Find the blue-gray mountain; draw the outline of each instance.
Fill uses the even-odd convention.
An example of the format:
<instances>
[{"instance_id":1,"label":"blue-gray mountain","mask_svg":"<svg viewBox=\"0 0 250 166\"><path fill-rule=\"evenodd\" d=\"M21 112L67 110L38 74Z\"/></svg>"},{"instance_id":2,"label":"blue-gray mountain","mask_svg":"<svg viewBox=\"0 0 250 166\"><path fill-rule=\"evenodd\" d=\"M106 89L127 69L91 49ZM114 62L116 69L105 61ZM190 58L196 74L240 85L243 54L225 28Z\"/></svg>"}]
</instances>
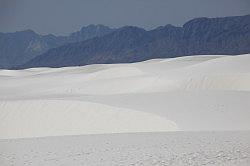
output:
<instances>
[{"instance_id":1,"label":"blue-gray mountain","mask_svg":"<svg viewBox=\"0 0 250 166\"><path fill-rule=\"evenodd\" d=\"M106 35L81 42L66 45L50 50L44 54L38 56L27 63L18 68L43 67L53 67L74 66L101 63L112 63L135 62L155 58L167 58L188 55L211 54L219 54L230 55L250 53L250 15L245 16L218 18L198 18L188 22L182 27L176 27L169 25L149 31L140 28L128 26L119 29Z\"/></svg>"},{"instance_id":2,"label":"blue-gray mountain","mask_svg":"<svg viewBox=\"0 0 250 166\"><path fill-rule=\"evenodd\" d=\"M181 27L177 27L170 25L159 27L153 30L147 31L141 28L129 26L123 27L101 36L99 36L80 42L68 44L49 50L45 53L35 57L26 63L14 68L18 69L34 67L54 67L75 66L100 63L113 63L134 62L156 58L165 58L189 55L212 54L234 55L239 54L250 53L250 15L242 16L219 18L200 18L194 19L188 22Z\"/></svg>"},{"instance_id":3,"label":"blue-gray mountain","mask_svg":"<svg viewBox=\"0 0 250 166\"><path fill-rule=\"evenodd\" d=\"M45 35L44 36L36 34L35 32L31 30L21 31L13 33L0 33L0 68L10 68L21 65L25 63L39 55L44 53L50 49L58 47L69 43L78 42L93 38L98 36L102 36L115 30L102 25L91 25L82 28L80 31L71 34L71 35L67 36L63 36Z\"/></svg>"}]
</instances>

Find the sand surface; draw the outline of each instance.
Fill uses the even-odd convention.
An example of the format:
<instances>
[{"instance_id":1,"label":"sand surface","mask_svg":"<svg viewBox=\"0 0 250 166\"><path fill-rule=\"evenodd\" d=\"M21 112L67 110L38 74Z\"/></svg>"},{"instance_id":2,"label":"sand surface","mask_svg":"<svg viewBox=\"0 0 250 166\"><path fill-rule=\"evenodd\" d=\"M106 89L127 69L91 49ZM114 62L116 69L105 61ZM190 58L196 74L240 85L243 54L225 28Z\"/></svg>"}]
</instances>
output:
<instances>
[{"instance_id":1,"label":"sand surface","mask_svg":"<svg viewBox=\"0 0 250 166\"><path fill-rule=\"evenodd\" d=\"M0 163L4 166L249 166L250 162L250 132L179 132L157 133L116 134L81 136L68 136L56 137L36 138L28 139L0 140Z\"/></svg>"},{"instance_id":2,"label":"sand surface","mask_svg":"<svg viewBox=\"0 0 250 166\"><path fill-rule=\"evenodd\" d=\"M193 56L168 59L158 59L129 64L102 64L79 67L53 68L37 68L22 70L0 70L0 138L23 138L53 136L92 134L138 132L169 131L202 131L217 130L221 131L228 130L250 130L250 64L250 55L226 56L202 55L204 56Z\"/></svg>"},{"instance_id":3,"label":"sand surface","mask_svg":"<svg viewBox=\"0 0 250 166\"><path fill-rule=\"evenodd\" d=\"M250 158L250 55L224 56L205 55L207 56L193 56L170 59L158 59L130 64L92 65L80 67L52 68L35 68L23 70L0 70L0 166L110 166L117 165L122 166L135 165L152 166L156 165L173 166L250 166Z\"/></svg>"}]
</instances>

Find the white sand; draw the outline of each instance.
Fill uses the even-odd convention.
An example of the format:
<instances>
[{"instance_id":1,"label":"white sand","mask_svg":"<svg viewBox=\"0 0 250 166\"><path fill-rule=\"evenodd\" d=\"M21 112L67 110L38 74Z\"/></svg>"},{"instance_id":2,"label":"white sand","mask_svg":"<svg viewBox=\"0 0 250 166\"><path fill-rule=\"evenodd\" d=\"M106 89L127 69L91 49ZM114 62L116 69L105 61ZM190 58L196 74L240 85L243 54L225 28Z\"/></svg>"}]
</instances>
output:
<instances>
[{"instance_id":1,"label":"white sand","mask_svg":"<svg viewBox=\"0 0 250 166\"><path fill-rule=\"evenodd\" d=\"M1 107L5 108L1 112L1 123L0 127L1 129L1 138L35 137L53 136L60 135L98 134L103 133L118 133L152 131L174 131L179 129L174 122L168 120L164 117L148 113L113 107L108 106L101 104L77 101L43 100L29 100L21 101L1 102Z\"/></svg>"},{"instance_id":2,"label":"white sand","mask_svg":"<svg viewBox=\"0 0 250 166\"><path fill-rule=\"evenodd\" d=\"M91 65L82 67L50 68L42 68L13 71L5 70L0 70L0 138L16 138L50 136L108 133L171 131L181 130L185 131L194 130L250 130L250 64L250 55L228 56L194 56L171 59L161 59L129 64L99 65Z\"/></svg>"},{"instance_id":3,"label":"white sand","mask_svg":"<svg viewBox=\"0 0 250 166\"><path fill-rule=\"evenodd\" d=\"M78 136L69 136L55 137L9 140L0 140L0 165L3 166L86 166L172 166L249 166L250 162L250 132L172 132L167 133L145 133L123 134L92 135Z\"/></svg>"}]
</instances>

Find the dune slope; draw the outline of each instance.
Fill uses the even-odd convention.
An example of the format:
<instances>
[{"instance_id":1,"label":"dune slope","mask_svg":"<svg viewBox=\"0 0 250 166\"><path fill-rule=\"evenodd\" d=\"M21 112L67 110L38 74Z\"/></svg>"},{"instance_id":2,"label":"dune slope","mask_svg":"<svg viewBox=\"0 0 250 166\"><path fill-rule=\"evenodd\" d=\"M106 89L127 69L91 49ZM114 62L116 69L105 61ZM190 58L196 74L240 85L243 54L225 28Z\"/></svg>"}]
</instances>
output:
<instances>
[{"instance_id":1,"label":"dune slope","mask_svg":"<svg viewBox=\"0 0 250 166\"><path fill-rule=\"evenodd\" d=\"M79 67L53 68L37 68L22 70L0 70L0 138L16 138L50 136L111 133L138 132L171 131L181 130L185 131L216 130L250 130L250 87L250 54L234 56L218 56L210 55L192 56L170 59L159 59L129 64L102 64Z\"/></svg>"}]
</instances>

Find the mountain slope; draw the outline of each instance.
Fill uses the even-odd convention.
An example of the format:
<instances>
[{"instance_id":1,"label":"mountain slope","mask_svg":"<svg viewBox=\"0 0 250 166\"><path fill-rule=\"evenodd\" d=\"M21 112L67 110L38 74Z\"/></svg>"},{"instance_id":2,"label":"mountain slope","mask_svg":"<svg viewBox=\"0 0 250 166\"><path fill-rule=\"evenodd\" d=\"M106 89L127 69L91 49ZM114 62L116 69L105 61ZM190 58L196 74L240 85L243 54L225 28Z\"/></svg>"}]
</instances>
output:
<instances>
[{"instance_id":1,"label":"mountain slope","mask_svg":"<svg viewBox=\"0 0 250 166\"><path fill-rule=\"evenodd\" d=\"M110 63L122 61L126 62L125 58L129 60L128 52L132 51L137 47L143 45L151 40L151 37L147 35L147 32L143 29L135 27L125 27L102 37L96 38L82 42L65 45L58 48L49 50L47 53L43 54L32 60L23 66L48 66L53 67L72 66L83 65L95 63ZM116 54L118 56L112 56Z\"/></svg>"},{"instance_id":2,"label":"mountain slope","mask_svg":"<svg viewBox=\"0 0 250 166\"><path fill-rule=\"evenodd\" d=\"M40 35L31 30L21 31L13 33L0 33L0 68L9 68L20 65L30 60L52 48L55 48L65 44L82 41L99 36L102 36L113 31L114 30L102 25L91 25L82 28L80 31L71 34L71 35L67 36Z\"/></svg>"},{"instance_id":3,"label":"mountain slope","mask_svg":"<svg viewBox=\"0 0 250 166\"><path fill-rule=\"evenodd\" d=\"M77 43L66 45L50 50L44 54L38 56L25 64L18 67L19 68L42 67L55 67L72 66L92 64L105 63L135 62L155 58L164 58L188 55L211 54L217 55L221 54L226 55L244 54L250 52L250 15L243 16L220 18L200 18L194 19L188 22L182 27L176 27L169 25L164 27L160 27L154 30L148 31L135 27L124 27L104 36Z\"/></svg>"}]
</instances>

